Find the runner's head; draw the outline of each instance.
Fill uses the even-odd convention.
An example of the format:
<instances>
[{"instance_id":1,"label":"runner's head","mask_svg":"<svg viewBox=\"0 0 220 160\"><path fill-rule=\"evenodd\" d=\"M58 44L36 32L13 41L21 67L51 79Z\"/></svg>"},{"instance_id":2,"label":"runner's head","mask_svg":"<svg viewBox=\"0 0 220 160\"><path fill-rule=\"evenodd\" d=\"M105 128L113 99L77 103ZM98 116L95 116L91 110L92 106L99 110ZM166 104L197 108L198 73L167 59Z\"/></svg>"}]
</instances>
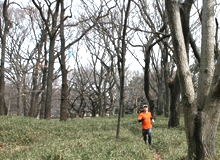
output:
<instances>
[{"instance_id":1,"label":"runner's head","mask_svg":"<svg viewBox=\"0 0 220 160\"><path fill-rule=\"evenodd\" d=\"M143 112L147 112L148 110L148 105L143 105Z\"/></svg>"}]
</instances>

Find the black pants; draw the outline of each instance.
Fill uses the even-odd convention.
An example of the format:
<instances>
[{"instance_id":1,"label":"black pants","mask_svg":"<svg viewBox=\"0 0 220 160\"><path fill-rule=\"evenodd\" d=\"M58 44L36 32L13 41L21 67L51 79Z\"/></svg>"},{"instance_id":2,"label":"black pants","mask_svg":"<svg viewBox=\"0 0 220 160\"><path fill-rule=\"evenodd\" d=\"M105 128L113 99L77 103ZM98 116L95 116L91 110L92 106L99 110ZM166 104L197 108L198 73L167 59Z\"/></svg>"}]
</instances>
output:
<instances>
[{"instance_id":1,"label":"black pants","mask_svg":"<svg viewBox=\"0 0 220 160\"><path fill-rule=\"evenodd\" d=\"M151 128L149 129L142 129L142 133L144 142L147 144L147 134L148 136L148 144L151 145L152 138L151 133L152 133L152 129Z\"/></svg>"}]
</instances>

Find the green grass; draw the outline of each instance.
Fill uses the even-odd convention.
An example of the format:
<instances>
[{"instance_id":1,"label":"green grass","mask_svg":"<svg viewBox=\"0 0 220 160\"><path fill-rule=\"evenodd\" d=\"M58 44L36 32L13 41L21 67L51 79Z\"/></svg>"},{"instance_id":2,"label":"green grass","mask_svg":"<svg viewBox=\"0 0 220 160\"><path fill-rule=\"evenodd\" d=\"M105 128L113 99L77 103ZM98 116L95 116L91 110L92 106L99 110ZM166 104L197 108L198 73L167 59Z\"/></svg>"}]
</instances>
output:
<instances>
[{"instance_id":1,"label":"green grass","mask_svg":"<svg viewBox=\"0 0 220 160\"><path fill-rule=\"evenodd\" d=\"M75 119L69 120L66 122L61 122L58 120L39 120L32 118L26 118L14 116L0 116L0 159L3 160L155 160L159 153L164 160L181 160L186 156L187 148L182 118L180 127L169 129L167 127L168 118L160 117L158 116L153 128L153 150L149 150L147 146L143 142L141 132L141 124L137 122L137 115L129 115L122 119L120 131L120 138L116 140L117 117L95 118ZM218 131L216 140L217 154L220 155L220 131Z\"/></svg>"}]
</instances>

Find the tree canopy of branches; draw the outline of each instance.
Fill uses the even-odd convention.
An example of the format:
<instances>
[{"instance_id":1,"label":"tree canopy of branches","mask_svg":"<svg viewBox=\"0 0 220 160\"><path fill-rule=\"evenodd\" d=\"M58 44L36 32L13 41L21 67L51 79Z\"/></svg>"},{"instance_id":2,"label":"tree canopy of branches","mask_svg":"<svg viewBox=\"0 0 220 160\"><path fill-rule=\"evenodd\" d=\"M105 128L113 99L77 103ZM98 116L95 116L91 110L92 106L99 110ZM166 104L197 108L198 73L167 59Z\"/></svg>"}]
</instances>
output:
<instances>
[{"instance_id":1,"label":"tree canopy of branches","mask_svg":"<svg viewBox=\"0 0 220 160\"><path fill-rule=\"evenodd\" d=\"M125 114L138 114L140 106L148 103L154 116L163 115L169 118L168 127L175 127L179 125L179 115L183 112L185 121L186 135L188 146L188 159L202 159L215 156L215 140L220 113L219 96L219 18L220 4L213 0L183 0L156 0L152 1L140 0L136 1L132 0L117 1L113 0L102 0L98 1L92 0L69 1L59 0L34 0L27 2L17 2L10 0L5 0L0 3L0 34L1 42L0 91L0 115L13 115L26 116L50 119L54 116L65 122L68 118L90 116L94 117L118 114L118 122L116 134L116 138L120 138L120 125Z\"/></svg>"}]
</instances>

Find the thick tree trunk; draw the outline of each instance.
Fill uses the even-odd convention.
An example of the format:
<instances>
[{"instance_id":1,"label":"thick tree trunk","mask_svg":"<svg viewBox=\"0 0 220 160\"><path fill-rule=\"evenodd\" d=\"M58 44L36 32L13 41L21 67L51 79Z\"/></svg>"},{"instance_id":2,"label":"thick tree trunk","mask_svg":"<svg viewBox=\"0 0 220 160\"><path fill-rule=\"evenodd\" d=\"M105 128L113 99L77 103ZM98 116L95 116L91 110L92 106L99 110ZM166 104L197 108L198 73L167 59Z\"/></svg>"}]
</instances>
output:
<instances>
[{"instance_id":1,"label":"thick tree trunk","mask_svg":"<svg viewBox=\"0 0 220 160\"><path fill-rule=\"evenodd\" d=\"M197 125L201 124L201 132L198 136L201 143L202 143L200 147L203 153L198 156L205 157L210 157L216 154L215 147L215 141L216 137L217 127L219 123L220 109L220 78L219 80L220 72L220 58L217 59L217 64L214 63L214 36L213 38L214 32L214 10L215 0L203 0L202 24L202 41L201 54L200 73L202 73L199 78L198 89L198 102L197 104L199 113L198 118L201 122Z\"/></svg>"},{"instance_id":2,"label":"thick tree trunk","mask_svg":"<svg viewBox=\"0 0 220 160\"><path fill-rule=\"evenodd\" d=\"M171 97L170 102L170 116L168 124L168 127L177 127L179 124L179 114L177 110L178 110L178 102L180 94L180 87L178 75L175 75L174 82L175 83L170 84ZM186 52L187 54L187 58L189 55L188 56L189 52L189 23L190 15L191 3L188 3L191 1L185 1L185 3L182 3L180 8L181 22L181 27L182 25L184 39Z\"/></svg>"},{"instance_id":3,"label":"thick tree trunk","mask_svg":"<svg viewBox=\"0 0 220 160\"><path fill-rule=\"evenodd\" d=\"M5 85L4 74L5 76L4 72L5 73L4 63L3 61L5 60L2 60L4 56L5 52L4 51L4 54L2 50L1 59L1 64L0 73L1 71L0 76L1 74L0 79L0 115L5 115L8 113L5 113L5 105L4 103L5 99L4 95L5 91ZM2 44L2 48L6 48L3 46Z\"/></svg>"},{"instance_id":4,"label":"thick tree trunk","mask_svg":"<svg viewBox=\"0 0 220 160\"><path fill-rule=\"evenodd\" d=\"M182 103L184 107L184 118L185 122L186 134L188 145L188 154L187 158L190 160L198 160L207 158L215 156L215 142L217 127L219 123L220 109L219 100L220 102L220 59L218 59L216 66L214 63L214 18L214 8L215 0L203 0L202 27L202 49L199 80L198 86L197 99L195 99L194 90L190 73L187 56L187 49L184 43L184 39L183 32L181 26L180 13L179 9L179 5L177 1L166 0L165 3L169 18L169 22L171 31L174 48L175 58L177 64L181 87L182 95ZM188 0L188 3L193 1Z\"/></svg>"},{"instance_id":5,"label":"thick tree trunk","mask_svg":"<svg viewBox=\"0 0 220 160\"><path fill-rule=\"evenodd\" d=\"M201 137L203 152L202 158L205 157L210 157L216 155L216 148L215 146L216 142L216 138L217 128L219 124L220 108L219 101L219 97L220 93L218 90L217 92L219 93L213 93L213 95L210 99L210 105L206 107L202 113L201 111L201 125ZM216 106L218 107L216 110Z\"/></svg>"},{"instance_id":6,"label":"thick tree trunk","mask_svg":"<svg viewBox=\"0 0 220 160\"><path fill-rule=\"evenodd\" d=\"M197 112L195 101L194 89L188 63L187 51L186 50L184 38L182 28L180 15L179 4L177 1L167 0L165 2L167 13L168 11L169 25L171 30L172 40L174 48L174 51L175 59L178 69L179 78L181 86L182 96L182 104L184 107L184 116L186 131L186 135L188 143L188 157L189 159L193 159L195 154L195 148L196 150L194 135L194 122L195 116Z\"/></svg>"},{"instance_id":7,"label":"thick tree trunk","mask_svg":"<svg viewBox=\"0 0 220 160\"><path fill-rule=\"evenodd\" d=\"M6 37L5 35L1 38L2 40L2 45L1 56L0 77L0 115L6 115L5 111L4 110L5 105L4 104L4 100L5 96L4 98L5 88L5 78L4 80L5 74L5 55L6 41Z\"/></svg>"}]
</instances>

